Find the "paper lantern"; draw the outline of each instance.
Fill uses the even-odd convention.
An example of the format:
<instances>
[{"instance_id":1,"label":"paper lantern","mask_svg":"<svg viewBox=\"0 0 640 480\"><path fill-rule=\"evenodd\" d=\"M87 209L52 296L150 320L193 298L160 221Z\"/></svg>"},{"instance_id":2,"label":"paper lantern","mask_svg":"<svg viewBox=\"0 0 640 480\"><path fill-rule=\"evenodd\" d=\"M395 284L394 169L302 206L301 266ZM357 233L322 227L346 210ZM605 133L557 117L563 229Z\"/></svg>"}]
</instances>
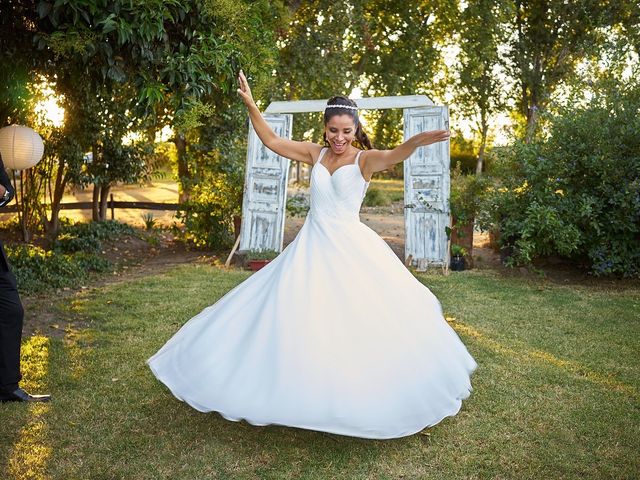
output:
<instances>
[{"instance_id":1,"label":"paper lantern","mask_svg":"<svg viewBox=\"0 0 640 480\"><path fill-rule=\"evenodd\" d=\"M20 125L13 125L0 129L0 153L3 162L6 169L19 170L27 169L34 166L41 160L44 150L44 145L40 136L33 129Z\"/></svg>"}]
</instances>

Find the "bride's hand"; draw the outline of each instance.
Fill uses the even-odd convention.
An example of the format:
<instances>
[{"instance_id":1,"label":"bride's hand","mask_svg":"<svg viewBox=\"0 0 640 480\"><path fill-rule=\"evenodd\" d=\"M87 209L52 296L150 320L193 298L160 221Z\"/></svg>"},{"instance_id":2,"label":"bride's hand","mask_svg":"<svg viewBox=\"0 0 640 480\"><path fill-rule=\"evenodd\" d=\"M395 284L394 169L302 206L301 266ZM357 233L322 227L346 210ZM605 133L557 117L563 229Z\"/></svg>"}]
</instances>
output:
<instances>
[{"instance_id":1,"label":"bride's hand","mask_svg":"<svg viewBox=\"0 0 640 480\"><path fill-rule=\"evenodd\" d=\"M244 73L240 70L238 79L239 79L240 88L237 89L237 91L242 98L247 107L255 105L255 103L252 96L251 91Z\"/></svg>"},{"instance_id":2,"label":"bride's hand","mask_svg":"<svg viewBox=\"0 0 640 480\"><path fill-rule=\"evenodd\" d=\"M448 140L450 137L450 130L434 130L422 132L414 136L413 138L417 146L424 146L439 142Z\"/></svg>"}]
</instances>

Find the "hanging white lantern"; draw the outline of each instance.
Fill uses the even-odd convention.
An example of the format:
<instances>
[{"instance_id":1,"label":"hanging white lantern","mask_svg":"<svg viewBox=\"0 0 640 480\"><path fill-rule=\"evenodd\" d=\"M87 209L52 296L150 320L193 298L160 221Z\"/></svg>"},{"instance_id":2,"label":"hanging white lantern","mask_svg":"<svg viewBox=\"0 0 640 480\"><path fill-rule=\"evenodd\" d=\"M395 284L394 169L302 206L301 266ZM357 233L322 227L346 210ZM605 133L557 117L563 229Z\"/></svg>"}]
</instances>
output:
<instances>
[{"instance_id":1,"label":"hanging white lantern","mask_svg":"<svg viewBox=\"0 0 640 480\"><path fill-rule=\"evenodd\" d=\"M34 166L41 160L44 150L44 145L40 136L33 129L19 125L12 125L0 129L0 153L3 162L6 169L19 170L27 169Z\"/></svg>"}]
</instances>

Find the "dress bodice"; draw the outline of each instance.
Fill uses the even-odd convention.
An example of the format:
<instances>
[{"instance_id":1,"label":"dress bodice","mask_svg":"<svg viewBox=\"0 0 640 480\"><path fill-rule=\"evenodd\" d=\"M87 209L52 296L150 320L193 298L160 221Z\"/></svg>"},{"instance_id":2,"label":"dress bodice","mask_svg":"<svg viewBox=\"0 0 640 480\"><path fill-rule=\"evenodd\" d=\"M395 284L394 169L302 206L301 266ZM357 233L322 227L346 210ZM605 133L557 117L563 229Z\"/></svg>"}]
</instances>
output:
<instances>
[{"instance_id":1,"label":"dress bodice","mask_svg":"<svg viewBox=\"0 0 640 480\"><path fill-rule=\"evenodd\" d=\"M364 178L360 169L359 160L362 151L358 152L353 163L341 166L332 175L322 161L328 148L324 147L321 151L318 158L312 167L310 185L310 212L313 216L328 217L347 220L359 220L359 212L369 184Z\"/></svg>"}]
</instances>

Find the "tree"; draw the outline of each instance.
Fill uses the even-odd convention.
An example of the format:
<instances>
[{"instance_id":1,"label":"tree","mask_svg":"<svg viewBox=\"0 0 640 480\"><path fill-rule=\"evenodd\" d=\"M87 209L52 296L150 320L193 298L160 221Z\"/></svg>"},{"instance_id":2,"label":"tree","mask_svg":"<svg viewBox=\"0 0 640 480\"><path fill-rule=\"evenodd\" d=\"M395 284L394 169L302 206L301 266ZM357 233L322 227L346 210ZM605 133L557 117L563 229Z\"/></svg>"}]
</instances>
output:
<instances>
[{"instance_id":1,"label":"tree","mask_svg":"<svg viewBox=\"0 0 640 480\"><path fill-rule=\"evenodd\" d=\"M457 78L455 93L456 103L466 117L472 120L475 131L481 140L477 157L476 174L482 174L487 142L491 121L497 113L506 107L502 92L502 81L499 76L499 67L500 63L499 48L504 39L502 26L505 19L501 1L493 0L478 0L467 5L457 20L460 52L458 57L459 63L454 68Z\"/></svg>"},{"instance_id":2,"label":"tree","mask_svg":"<svg viewBox=\"0 0 640 480\"><path fill-rule=\"evenodd\" d=\"M505 66L515 81L513 95L525 125L524 138L530 142L536 131L539 115L548 105L556 88L562 83L570 80L581 60L597 54L599 47L603 44L607 29L618 24L621 20L621 13L616 2L601 2L597 0L582 0L578 2L566 2L561 0L529 1L515 0L509 9L513 19L508 26L509 38Z\"/></svg>"},{"instance_id":3,"label":"tree","mask_svg":"<svg viewBox=\"0 0 640 480\"><path fill-rule=\"evenodd\" d=\"M131 98L124 100L132 119L144 119L147 123L137 122L148 138L153 138L156 130L168 124L174 128L178 159L178 173L183 200L194 182L188 154L189 131L200 126L203 117L210 117L228 107L231 101L237 101L233 86L238 68L242 64L248 69L257 69L255 65L264 63L263 69L269 66L265 59L274 48L269 41L270 29L264 29L263 17L274 19L264 11L272 8L269 2L232 2L228 0L191 1L187 0L149 0L138 2L118 1L105 4L97 1L81 3L40 2L40 12L48 23L38 36L40 48L50 48L67 65L76 65L67 69L73 76L81 72L86 81L88 105L95 105L93 117L115 110L124 111L106 92L135 89L136 105L129 105ZM93 196L105 198L100 191ZM100 181L94 181L95 185L102 189ZM118 156L120 163L128 157ZM106 144L115 138L109 135ZM95 155L96 161L103 157Z\"/></svg>"},{"instance_id":4,"label":"tree","mask_svg":"<svg viewBox=\"0 0 640 480\"><path fill-rule=\"evenodd\" d=\"M324 98L338 94L348 94L359 85L367 96L423 93L433 97L441 89L435 79L442 53L441 48L450 30L450 21L456 10L456 1L442 0L428 3L416 0L397 2L386 0L364 1L340 1L316 0L303 3L295 13L287 31L283 32L278 76L282 81L280 88L273 89L278 98L296 99L309 98ZM391 145L399 140L399 112L385 111L373 116L376 143L382 146ZM317 141L322 137L316 117L308 117L294 124L294 135L312 131L311 137Z\"/></svg>"}]
</instances>

